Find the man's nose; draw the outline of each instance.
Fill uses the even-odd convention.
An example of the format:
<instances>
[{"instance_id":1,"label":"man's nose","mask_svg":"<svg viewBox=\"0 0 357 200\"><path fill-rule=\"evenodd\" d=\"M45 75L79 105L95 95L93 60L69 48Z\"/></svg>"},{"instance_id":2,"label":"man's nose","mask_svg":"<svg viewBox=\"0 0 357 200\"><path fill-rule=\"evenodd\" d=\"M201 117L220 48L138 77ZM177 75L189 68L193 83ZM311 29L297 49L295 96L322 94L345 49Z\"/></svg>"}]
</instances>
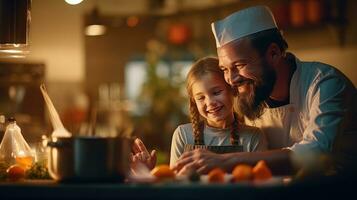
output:
<instances>
[{"instance_id":1,"label":"man's nose","mask_svg":"<svg viewBox=\"0 0 357 200\"><path fill-rule=\"evenodd\" d=\"M239 78L240 76L238 71L236 70L232 70L228 72L227 82L232 86L233 86L237 83L238 83Z\"/></svg>"}]
</instances>

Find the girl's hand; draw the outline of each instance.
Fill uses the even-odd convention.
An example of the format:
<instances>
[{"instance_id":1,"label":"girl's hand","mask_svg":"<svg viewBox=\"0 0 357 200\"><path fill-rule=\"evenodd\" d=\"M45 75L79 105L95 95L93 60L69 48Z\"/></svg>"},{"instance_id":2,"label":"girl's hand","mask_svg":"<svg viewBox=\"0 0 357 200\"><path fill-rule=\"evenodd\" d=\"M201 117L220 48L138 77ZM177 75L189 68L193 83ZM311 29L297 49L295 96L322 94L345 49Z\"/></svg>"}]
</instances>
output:
<instances>
[{"instance_id":1,"label":"girl's hand","mask_svg":"<svg viewBox=\"0 0 357 200\"><path fill-rule=\"evenodd\" d=\"M217 154L204 149L195 149L195 150L183 153L179 159L176 163L173 169L174 170L179 174L186 174L190 172L191 171L195 171L200 174L206 174L211 170L216 167L219 167L223 169L225 168L224 165L225 160L223 154Z\"/></svg>"},{"instance_id":2,"label":"girl's hand","mask_svg":"<svg viewBox=\"0 0 357 200\"><path fill-rule=\"evenodd\" d=\"M150 170L154 168L156 164L157 159L156 150L152 150L151 153L149 153L143 142L138 138L136 139L135 140L132 149L133 149L133 153L131 155L131 168L134 169L137 165L138 161L139 162L145 165Z\"/></svg>"}]
</instances>

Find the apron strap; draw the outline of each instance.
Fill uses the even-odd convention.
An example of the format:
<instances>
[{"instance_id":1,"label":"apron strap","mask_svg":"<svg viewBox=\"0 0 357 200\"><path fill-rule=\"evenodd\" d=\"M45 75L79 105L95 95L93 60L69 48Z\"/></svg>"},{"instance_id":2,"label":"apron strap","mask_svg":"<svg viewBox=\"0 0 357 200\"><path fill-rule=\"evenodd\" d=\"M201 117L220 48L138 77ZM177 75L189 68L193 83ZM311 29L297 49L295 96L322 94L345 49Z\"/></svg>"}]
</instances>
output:
<instances>
[{"instance_id":1,"label":"apron strap","mask_svg":"<svg viewBox=\"0 0 357 200\"><path fill-rule=\"evenodd\" d=\"M184 147L184 152L193 151L191 150L198 149L205 149L215 153L221 154L222 153L228 153L239 152L243 152L243 147L242 145L226 146L216 146L198 145L186 144Z\"/></svg>"}]
</instances>

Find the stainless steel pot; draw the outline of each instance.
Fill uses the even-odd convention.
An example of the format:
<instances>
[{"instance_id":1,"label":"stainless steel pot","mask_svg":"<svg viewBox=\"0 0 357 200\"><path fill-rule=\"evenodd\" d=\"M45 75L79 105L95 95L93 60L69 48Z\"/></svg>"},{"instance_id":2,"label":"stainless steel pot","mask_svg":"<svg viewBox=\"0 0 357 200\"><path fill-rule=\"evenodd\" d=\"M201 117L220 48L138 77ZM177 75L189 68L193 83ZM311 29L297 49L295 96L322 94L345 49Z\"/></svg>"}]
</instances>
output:
<instances>
[{"instance_id":1,"label":"stainless steel pot","mask_svg":"<svg viewBox=\"0 0 357 200\"><path fill-rule=\"evenodd\" d=\"M132 141L131 139L116 137L107 138L97 137L74 137L70 138L54 138L46 144L49 148L48 166L51 177L58 181L111 181L122 182L129 171L129 154Z\"/></svg>"},{"instance_id":2,"label":"stainless steel pot","mask_svg":"<svg viewBox=\"0 0 357 200\"><path fill-rule=\"evenodd\" d=\"M52 138L51 140L47 141L47 147L49 148L48 153L48 168L50 176L54 179L58 181L66 181L74 179L75 175L74 174L74 139L72 138Z\"/></svg>"}]
</instances>

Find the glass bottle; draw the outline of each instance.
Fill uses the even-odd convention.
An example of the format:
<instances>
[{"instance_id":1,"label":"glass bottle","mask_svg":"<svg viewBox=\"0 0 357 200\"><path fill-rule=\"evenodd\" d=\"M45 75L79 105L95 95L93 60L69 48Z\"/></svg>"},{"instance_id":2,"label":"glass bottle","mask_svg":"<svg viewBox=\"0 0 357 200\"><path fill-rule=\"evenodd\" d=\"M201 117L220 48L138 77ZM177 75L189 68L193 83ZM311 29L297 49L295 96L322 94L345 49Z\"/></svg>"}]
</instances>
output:
<instances>
[{"instance_id":1,"label":"glass bottle","mask_svg":"<svg viewBox=\"0 0 357 200\"><path fill-rule=\"evenodd\" d=\"M16 124L16 120L14 118L10 118L9 123L7 127L3 138L0 145L0 162L6 163L6 164L10 166L16 164L25 169L25 170L30 168L33 164L34 156L32 155L30 146L27 143L22 135L20 127Z\"/></svg>"}]
</instances>

